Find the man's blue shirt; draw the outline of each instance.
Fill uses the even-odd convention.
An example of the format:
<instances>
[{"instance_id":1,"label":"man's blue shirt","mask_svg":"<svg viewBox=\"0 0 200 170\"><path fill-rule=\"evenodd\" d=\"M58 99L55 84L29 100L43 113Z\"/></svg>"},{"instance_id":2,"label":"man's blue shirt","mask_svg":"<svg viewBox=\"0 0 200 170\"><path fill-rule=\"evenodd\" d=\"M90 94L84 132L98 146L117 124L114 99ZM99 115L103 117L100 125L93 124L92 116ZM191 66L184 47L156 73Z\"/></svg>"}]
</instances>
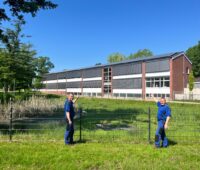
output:
<instances>
[{"instance_id":1,"label":"man's blue shirt","mask_svg":"<svg viewBox=\"0 0 200 170\"><path fill-rule=\"evenodd\" d=\"M160 102L157 102L158 109L157 118L158 121L163 120L161 121L166 121L166 119L168 116L171 117L171 111L168 105L167 104L163 105L162 106Z\"/></svg>"},{"instance_id":2,"label":"man's blue shirt","mask_svg":"<svg viewBox=\"0 0 200 170\"><path fill-rule=\"evenodd\" d=\"M72 121L75 115L73 104L73 102L68 100L67 98L64 105L64 116L66 120L66 112L69 112L70 114L70 118Z\"/></svg>"}]
</instances>

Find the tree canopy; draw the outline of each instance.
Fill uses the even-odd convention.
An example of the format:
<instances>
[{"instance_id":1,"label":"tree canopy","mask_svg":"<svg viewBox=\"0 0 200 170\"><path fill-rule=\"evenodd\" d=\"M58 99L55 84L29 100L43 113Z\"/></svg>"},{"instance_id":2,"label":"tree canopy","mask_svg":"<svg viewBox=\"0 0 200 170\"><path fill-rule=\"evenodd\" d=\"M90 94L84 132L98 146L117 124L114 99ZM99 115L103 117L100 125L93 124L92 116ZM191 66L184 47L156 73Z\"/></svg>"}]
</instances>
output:
<instances>
[{"instance_id":1,"label":"tree canopy","mask_svg":"<svg viewBox=\"0 0 200 170\"><path fill-rule=\"evenodd\" d=\"M138 52L133 53L126 57L126 56L117 52L118 53L114 53L110 55L109 55L107 59L108 63L119 62L125 60L126 60L142 57L146 57L153 56L153 52L148 49L142 49L140 50L136 51Z\"/></svg>"},{"instance_id":2,"label":"tree canopy","mask_svg":"<svg viewBox=\"0 0 200 170\"><path fill-rule=\"evenodd\" d=\"M200 42L199 40L198 44L190 48L186 51L186 54L192 62L192 67L193 73L195 77L199 77L200 75Z\"/></svg>"},{"instance_id":3,"label":"tree canopy","mask_svg":"<svg viewBox=\"0 0 200 170\"><path fill-rule=\"evenodd\" d=\"M0 45L4 48L0 48L0 87L5 89L4 90L6 94L9 89L25 89L32 88L34 79L41 82L41 76L45 73L49 72L53 65L48 57L42 57L36 58L36 51L32 49L32 45L30 44L23 43L22 40L25 37L22 33L22 27L25 23L24 14L31 14L32 17L35 17L38 11L42 9L44 10L49 9L53 9L57 7L57 5L49 0L3 0L2 4L4 5L0 7ZM4 21L8 21L13 23L14 29L2 27Z\"/></svg>"},{"instance_id":4,"label":"tree canopy","mask_svg":"<svg viewBox=\"0 0 200 170\"><path fill-rule=\"evenodd\" d=\"M34 63L33 61L36 71L36 76L33 81L33 84L34 88L39 89L43 87L42 80L44 74L49 73L49 72L53 67L54 69L54 64L50 61L49 57L45 57L41 56L37 58L35 58Z\"/></svg>"},{"instance_id":5,"label":"tree canopy","mask_svg":"<svg viewBox=\"0 0 200 170\"><path fill-rule=\"evenodd\" d=\"M46 0L11 0L3 0L3 4L8 6L12 16L15 17L16 17L20 20L23 20L24 18L24 14L28 13L32 15L33 17L37 15L35 14L41 9L53 9L57 7L57 4L50 2L52 1ZM5 9L6 8L0 8L0 21L3 20L10 20L11 18L7 13Z\"/></svg>"},{"instance_id":6,"label":"tree canopy","mask_svg":"<svg viewBox=\"0 0 200 170\"><path fill-rule=\"evenodd\" d=\"M129 59L138 58L142 57L146 57L153 56L153 52L148 49L141 49L143 50L139 50L135 53L129 55L128 58Z\"/></svg>"},{"instance_id":7,"label":"tree canopy","mask_svg":"<svg viewBox=\"0 0 200 170\"><path fill-rule=\"evenodd\" d=\"M107 59L107 60L109 63L118 62L126 59L126 57L122 54L118 53L114 53L110 55L109 55Z\"/></svg>"},{"instance_id":8,"label":"tree canopy","mask_svg":"<svg viewBox=\"0 0 200 170\"><path fill-rule=\"evenodd\" d=\"M54 3L48 0L3 0L3 2L4 8L0 7L0 26L2 25L2 21L9 21L14 18L15 19L23 21L23 23L25 23L24 16L24 14L30 14L34 17L36 16L37 12L41 9L53 9L57 7L57 4ZM7 39L6 34L5 36L4 31L1 27L0 29L0 40L6 41ZM6 11L5 9L7 5L7 7L10 10ZM8 11L11 12L8 14Z\"/></svg>"},{"instance_id":9,"label":"tree canopy","mask_svg":"<svg viewBox=\"0 0 200 170\"><path fill-rule=\"evenodd\" d=\"M0 52L0 86L5 88L4 89L5 93L7 93L8 89L12 90L14 89L18 90L23 89L28 89L33 87L33 79L38 78L40 78L38 81L41 80L42 75L49 72L51 68L53 68L54 67L49 58L47 57L40 57L38 58L36 57L37 53L36 51L32 49L32 45L24 43L21 41L23 37L25 37L22 33L22 25L23 23L19 20L14 22L13 27L14 25L14 29L8 28L10 29L6 29L5 33L6 37L7 35L8 41L2 43L2 44L5 48L1 49Z\"/></svg>"}]
</instances>

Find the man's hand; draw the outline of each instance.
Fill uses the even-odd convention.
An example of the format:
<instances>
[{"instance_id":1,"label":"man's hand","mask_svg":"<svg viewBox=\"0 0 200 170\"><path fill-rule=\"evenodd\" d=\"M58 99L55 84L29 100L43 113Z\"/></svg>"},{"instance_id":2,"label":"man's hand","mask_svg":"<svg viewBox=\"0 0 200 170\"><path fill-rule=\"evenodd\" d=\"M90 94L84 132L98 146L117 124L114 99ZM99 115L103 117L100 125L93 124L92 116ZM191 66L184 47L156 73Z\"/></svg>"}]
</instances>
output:
<instances>
[{"instance_id":1,"label":"man's hand","mask_svg":"<svg viewBox=\"0 0 200 170\"><path fill-rule=\"evenodd\" d=\"M69 122L69 124L72 124L72 122L70 118L70 113L68 111L66 114L66 117Z\"/></svg>"},{"instance_id":2,"label":"man's hand","mask_svg":"<svg viewBox=\"0 0 200 170\"><path fill-rule=\"evenodd\" d=\"M79 98L79 96L72 102L75 103L76 103Z\"/></svg>"},{"instance_id":3,"label":"man's hand","mask_svg":"<svg viewBox=\"0 0 200 170\"><path fill-rule=\"evenodd\" d=\"M168 129L168 124L165 124L164 127L164 129Z\"/></svg>"},{"instance_id":4,"label":"man's hand","mask_svg":"<svg viewBox=\"0 0 200 170\"><path fill-rule=\"evenodd\" d=\"M165 123L164 128L165 129L169 128L168 127L168 123L170 119L170 117L168 116Z\"/></svg>"},{"instance_id":5,"label":"man's hand","mask_svg":"<svg viewBox=\"0 0 200 170\"><path fill-rule=\"evenodd\" d=\"M72 123L72 121L70 119L69 122L70 126Z\"/></svg>"},{"instance_id":6,"label":"man's hand","mask_svg":"<svg viewBox=\"0 0 200 170\"><path fill-rule=\"evenodd\" d=\"M154 97L154 94L150 94L151 98L153 98L153 99L157 104L158 100Z\"/></svg>"}]
</instances>

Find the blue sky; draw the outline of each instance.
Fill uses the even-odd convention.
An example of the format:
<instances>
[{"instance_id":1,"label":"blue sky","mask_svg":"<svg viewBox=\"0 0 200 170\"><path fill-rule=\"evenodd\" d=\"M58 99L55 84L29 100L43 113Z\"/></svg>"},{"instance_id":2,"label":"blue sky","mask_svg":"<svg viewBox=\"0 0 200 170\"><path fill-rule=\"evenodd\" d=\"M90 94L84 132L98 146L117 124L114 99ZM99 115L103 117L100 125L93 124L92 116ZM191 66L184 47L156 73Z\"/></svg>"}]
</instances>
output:
<instances>
[{"instance_id":1,"label":"blue sky","mask_svg":"<svg viewBox=\"0 0 200 170\"><path fill-rule=\"evenodd\" d=\"M104 64L107 63L107 56L115 52L119 52L125 55L135 52L140 49L148 48L155 54L159 54L178 51L184 51L196 44L200 39L200 0L53 0L59 5L57 9L46 11L40 11L35 19L26 15L27 23L24 27L24 32L32 37L29 41L33 44L39 55L48 56L56 67L51 71L61 71L64 69L72 69L81 67L92 66L99 62Z\"/></svg>"}]
</instances>

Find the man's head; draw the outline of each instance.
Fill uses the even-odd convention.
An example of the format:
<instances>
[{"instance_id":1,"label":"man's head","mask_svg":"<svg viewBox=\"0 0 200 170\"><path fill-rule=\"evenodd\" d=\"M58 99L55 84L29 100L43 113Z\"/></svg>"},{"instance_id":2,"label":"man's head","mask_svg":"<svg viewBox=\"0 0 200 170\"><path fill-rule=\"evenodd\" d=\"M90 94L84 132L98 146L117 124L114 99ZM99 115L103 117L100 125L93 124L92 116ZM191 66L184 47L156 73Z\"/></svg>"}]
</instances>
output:
<instances>
[{"instance_id":1,"label":"man's head","mask_svg":"<svg viewBox=\"0 0 200 170\"><path fill-rule=\"evenodd\" d=\"M166 104L166 100L163 96L160 100L161 105L165 105Z\"/></svg>"},{"instance_id":2,"label":"man's head","mask_svg":"<svg viewBox=\"0 0 200 170\"><path fill-rule=\"evenodd\" d=\"M73 100L74 96L72 93L69 93L68 96L68 100L71 101Z\"/></svg>"}]
</instances>

